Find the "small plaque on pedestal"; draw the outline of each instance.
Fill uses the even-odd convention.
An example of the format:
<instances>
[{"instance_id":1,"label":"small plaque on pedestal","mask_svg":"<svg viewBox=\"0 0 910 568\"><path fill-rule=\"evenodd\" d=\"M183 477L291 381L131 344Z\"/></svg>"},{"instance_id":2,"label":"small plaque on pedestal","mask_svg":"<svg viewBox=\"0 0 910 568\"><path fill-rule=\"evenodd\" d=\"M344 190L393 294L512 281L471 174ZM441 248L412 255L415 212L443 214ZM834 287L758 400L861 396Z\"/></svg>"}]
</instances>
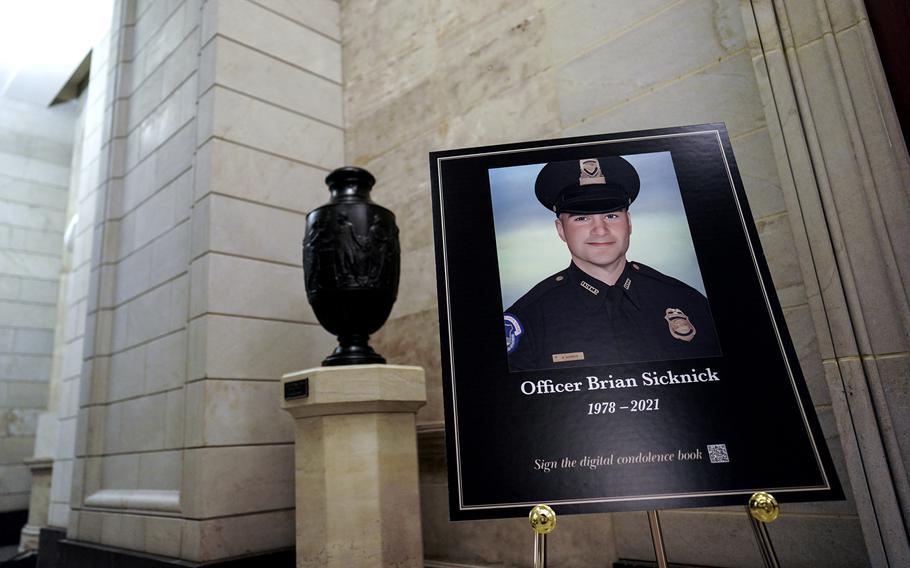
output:
<instances>
[{"instance_id":1,"label":"small plaque on pedestal","mask_svg":"<svg viewBox=\"0 0 910 568\"><path fill-rule=\"evenodd\" d=\"M309 396L309 377L297 380L291 381L284 383L284 399L288 400L300 398L304 398Z\"/></svg>"}]
</instances>

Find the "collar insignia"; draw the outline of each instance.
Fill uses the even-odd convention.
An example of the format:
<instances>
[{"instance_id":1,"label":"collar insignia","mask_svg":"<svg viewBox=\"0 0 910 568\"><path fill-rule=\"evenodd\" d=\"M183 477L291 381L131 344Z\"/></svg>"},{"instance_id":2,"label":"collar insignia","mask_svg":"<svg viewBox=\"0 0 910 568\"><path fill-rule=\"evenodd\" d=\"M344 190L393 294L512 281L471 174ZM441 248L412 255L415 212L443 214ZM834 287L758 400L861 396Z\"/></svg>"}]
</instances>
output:
<instances>
[{"instance_id":1,"label":"collar insignia","mask_svg":"<svg viewBox=\"0 0 910 568\"><path fill-rule=\"evenodd\" d=\"M580 283L581 287L582 287L591 293L595 296L599 294L599 289L598 289L592 285L583 280Z\"/></svg>"},{"instance_id":2,"label":"collar insignia","mask_svg":"<svg viewBox=\"0 0 910 568\"><path fill-rule=\"evenodd\" d=\"M670 335L677 339L688 342L692 340L696 334L696 330L694 326L690 321L688 317L681 309L675 308L667 308L665 314L665 318L668 323Z\"/></svg>"},{"instance_id":3,"label":"collar insignia","mask_svg":"<svg viewBox=\"0 0 910 568\"><path fill-rule=\"evenodd\" d=\"M625 290L629 290L632 282L630 278L627 278L624 283L623 286L623 287Z\"/></svg>"}]
</instances>

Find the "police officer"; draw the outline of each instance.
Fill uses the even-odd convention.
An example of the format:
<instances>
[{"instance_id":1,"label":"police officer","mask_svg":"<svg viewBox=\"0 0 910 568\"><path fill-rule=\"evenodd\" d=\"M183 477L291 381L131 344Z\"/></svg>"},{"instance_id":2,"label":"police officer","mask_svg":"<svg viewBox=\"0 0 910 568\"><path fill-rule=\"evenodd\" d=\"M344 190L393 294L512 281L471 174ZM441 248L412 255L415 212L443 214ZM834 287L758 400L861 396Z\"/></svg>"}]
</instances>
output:
<instances>
[{"instance_id":1,"label":"police officer","mask_svg":"<svg viewBox=\"0 0 910 568\"><path fill-rule=\"evenodd\" d=\"M718 344L707 301L698 290L643 264L626 260L632 229L629 207L639 194L640 180L635 168L622 157L606 157L548 163L540 172L535 183L535 193L541 203L556 214L555 224L558 235L567 244L572 260L569 267L543 280L508 308L504 314L510 370L521 370L688 358L719 355Z\"/></svg>"}]
</instances>

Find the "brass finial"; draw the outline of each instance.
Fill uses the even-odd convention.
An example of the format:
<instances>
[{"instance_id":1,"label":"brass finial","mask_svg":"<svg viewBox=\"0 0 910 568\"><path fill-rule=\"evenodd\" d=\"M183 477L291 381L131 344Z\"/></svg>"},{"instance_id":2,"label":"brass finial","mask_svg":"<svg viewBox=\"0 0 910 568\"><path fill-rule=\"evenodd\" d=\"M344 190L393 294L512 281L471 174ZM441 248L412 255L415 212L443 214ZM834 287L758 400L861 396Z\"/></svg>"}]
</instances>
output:
<instances>
[{"instance_id":1,"label":"brass finial","mask_svg":"<svg viewBox=\"0 0 910 568\"><path fill-rule=\"evenodd\" d=\"M541 504L533 507L530 512L529 517L529 522L532 529L539 534L544 535L552 532L556 525L556 515L552 508L545 504Z\"/></svg>"},{"instance_id":2,"label":"brass finial","mask_svg":"<svg viewBox=\"0 0 910 568\"><path fill-rule=\"evenodd\" d=\"M757 520L765 523L769 523L777 519L780 513L780 508L776 499L770 494L764 491L760 491L753 494L749 500L748 507L750 514Z\"/></svg>"}]
</instances>

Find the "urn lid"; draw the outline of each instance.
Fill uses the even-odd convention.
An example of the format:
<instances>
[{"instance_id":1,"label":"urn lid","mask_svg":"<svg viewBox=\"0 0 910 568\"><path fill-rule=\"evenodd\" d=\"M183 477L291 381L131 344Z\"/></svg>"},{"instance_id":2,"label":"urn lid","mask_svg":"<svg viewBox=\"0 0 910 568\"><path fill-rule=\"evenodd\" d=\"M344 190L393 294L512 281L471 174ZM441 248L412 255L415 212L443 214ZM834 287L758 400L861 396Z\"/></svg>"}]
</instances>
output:
<instances>
[{"instance_id":1,"label":"urn lid","mask_svg":"<svg viewBox=\"0 0 910 568\"><path fill-rule=\"evenodd\" d=\"M332 202L353 200L358 201L370 201L369 193L375 182L374 176L364 169L351 166L345 166L334 170L325 178L325 182L328 186Z\"/></svg>"},{"instance_id":2,"label":"urn lid","mask_svg":"<svg viewBox=\"0 0 910 568\"><path fill-rule=\"evenodd\" d=\"M366 186L366 190L370 188L375 184L375 180L374 176L364 169L352 166L339 167L333 171L325 178L325 182L330 188L349 185Z\"/></svg>"}]
</instances>

